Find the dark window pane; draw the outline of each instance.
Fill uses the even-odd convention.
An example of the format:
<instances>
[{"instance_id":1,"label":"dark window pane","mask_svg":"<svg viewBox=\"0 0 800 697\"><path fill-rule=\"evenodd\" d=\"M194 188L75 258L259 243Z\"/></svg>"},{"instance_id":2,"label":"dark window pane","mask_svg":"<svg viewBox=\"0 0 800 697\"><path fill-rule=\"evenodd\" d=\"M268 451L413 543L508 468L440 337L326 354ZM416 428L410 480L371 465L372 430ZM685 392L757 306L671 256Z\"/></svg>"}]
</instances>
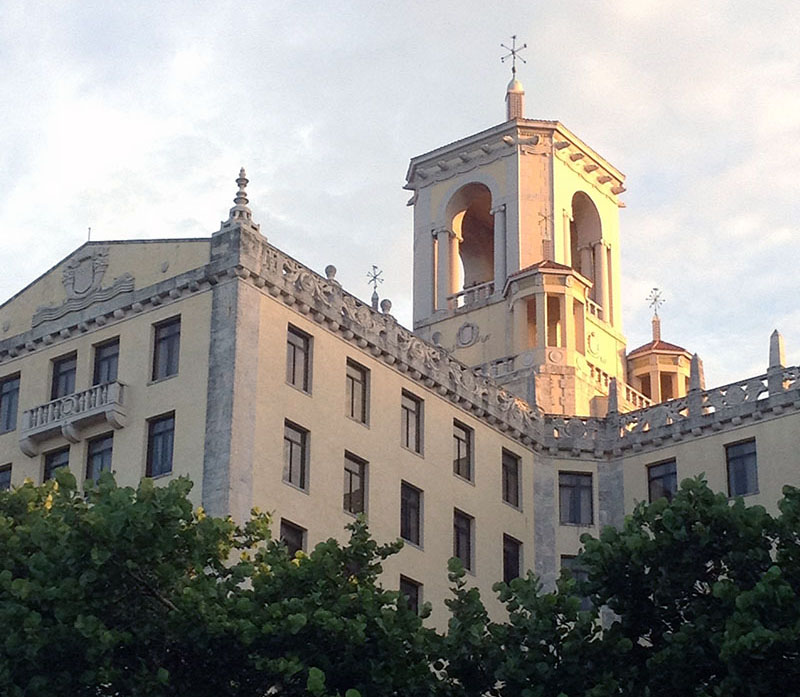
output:
<instances>
[{"instance_id":1,"label":"dark window pane","mask_svg":"<svg viewBox=\"0 0 800 697\"><path fill-rule=\"evenodd\" d=\"M110 471L111 466L113 443L113 434L108 434L89 441L88 449L86 477L88 480L97 481L102 471Z\"/></svg>"},{"instance_id":2,"label":"dark window pane","mask_svg":"<svg viewBox=\"0 0 800 697\"><path fill-rule=\"evenodd\" d=\"M648 479L649 499L651 502L663 497L671 500L677 490L677 481L676 460L671 460L666 462L652 465L648 467Z\"/></svg>"},{"instance_id":3,"label":"dark window pane","mask_svg":"<svg viewBox=\"0 0 800 697\"><path fill-rule=\"evenodd\" d=\"M12 467L10 464L0 467L0 491L9 490L11 486L11 481Z\"/></svg>"},{"instance_id":4,"label":"dark window pane","mask_svg":"<svg viewBox=\"0 0 800 697\"><path fill-rule=\"evenodd\" d=\"M3 379L0 383L0 432L13 431L16 427L20 380L19 375L14 375Z\"/></svg>"},{"instance_id":5,"label":"dark window pane","mask_svg":"<svg viewBox=\"0 0 800 697\"><path fill-rule=\"evenodd\" d=\"M401 399L401 444L405 447L417 453L421 453L422 401L409 393L403 391Z\"/></svg>"},{"instance_id":6,"label":"dark window pane","mask_svg":"<svg viewBox=\"0 0 800 697\"><path fill-rule=\"evenodd\" d=\"M460 559L465 569L472 570L472 528L473 518L460 511L454 510L454 524L453 555Z\"/></svg>"},{"instance_id":7,"label":"dark window pane","mask_svg":"<svg viewBox=\"0 0 800 697\"><path fill-rule=\"evenodd\" d=\"M514 506L519 507L520 498L519 493L520 488L519 477L520 469L519 464L520 460L519 457L507 451L503 450L502 455L502 497L504 501Z\"/></svg>"},{"instance_id":8,"label":"dark window pane","mask_svg":"<svg viewBox=\"0 0 800 697\"><path fill-rule=\"evenodd\" d=\"M365 512L366 463L350 454L346 454L344 468L344 483L343 506L344 510L355 514Z\"/></svg>"},{"instance_id":9,"label":"dark window pane","mask_svg":"<svg viewBox=\"0 0 800 697\"><path fill-rule=\"evenodd\" d=\"M729 496L741 496L758 493L756 446L755 440L750 440L745 442L726 446L726 454L728 474Z\"/></svg>"},{"instance_id":10,"label":"dark window pane","mask_svg":"<svg viewBox=\"0 0 800 697\"><path fill-rule=\"evenodd\" d=\"M503 534L503 579L506 584L512 580L520 576L520 570L521 562L520 562L522 543L510 536Z\"/></svg>"},{"instance_id":11,"label":"dark window pane","mask_svg":"<svg viewBox=\"0 0 800 697\"><path fill-rule=\"evenodd\" d=\"M154 350L152 380L159 380L177 374L179 367L180 337L181 321L179 316L156 325L154 337Z\"/></svg>"},{"instance_id":12,"label":"dark window pane","mask_svg":"<svg viewBox=\"0 0 800 697\"><path fill-rule=\"evenodd\" d=\"M44 473L44 480L46 481L53 478L55 470L61 467L65 467L69 465L69 447L48 453L45 456Z\"/></svg>"},{"instance_id":13,"label":"dark window pane","mask_svg":"<svg viewBox=\"0 0 800 697\"><path fill-rule=\"evenodd\" d=\"M559 488L560 522L564 524L591 525L593 521L593 506L592 475L588 473L559 473Z\"/></svg>"},{"instance_id":14,"label":"dark window pane","mask_svg":"<svg viewBox=\"0 0 800 697\"><path fill-rule=\"evenodd\" d=\"M577 583L576 589L581 601L580 606L580 610L586 611L592 609L592 603L589 597L583 593L583 587L588 579L588 575L584 568L579 564L578 557L570 555L562 555L561 560L561 567L562 571L567 571L569 574Z\"/></svg>"},{"instance_id":15,"label":"dark window pane","mask_svg":"<svg viewBox=\"0 0 800 697\"><path fill-rule=\"evenodd\" d=\"M57 399L74 393L75 389L75 382L77 359L76 353L71 355L53 360L53 366L51 392L51 400Z\"/></svg>"},{"instance_id":16,"label":"dark window pane","mask_svg":"<svg viewBox=\"0 0 800 697\"><path fill-rule=\"evenodd\" d=\"M367 369L348 359L346 369L346 414L351 418L362 423L367 423L367 394L368 376L369 372Z\"/></svg>"},{"instance_id":17,"label":"dark window pane","mask_svg":"<svg viewBox=\"0 0 800 697\"><path fill-rule=\"evenodd\" d=\"M406 540L415 544L419 545L421 540L421 491L406 483L401 483L401 510L400 533L401 537Z\"/></svg>"},{"instance_id":18,"label":"dark window pane","mask_svg":"<svg viewBox=\"0 0 800 697\"><path fill-rule=\"evenodd\" d=\"M280 525L280 539L287 547L290 556L294 556L296 552L304 550L305 542L305 529L287 520L282 519Z\"/></svg>"},{"instance_id":19,"label":"dark window pane","mask_svg":"<svg viewBox=\"0 0 800 697\"><path fill-rule=\"evenodd\" d=\"M286 377L287 382L302 391L309 392L310 382L310 337L296 328L289 326L287 333L287 354Z\"/></svg>"},{"instance_id":20,"label":"dark window pane","mask_svg":"<svg viewBox=\"0 0 800 697\"><path fill-rule=\"evenodd\" d=\"M93 383L95 385L103 384L116 381L118 368L119 346L119 339L115 339L100 345L95 348L95 357Z\"/></svg>"},{"instance_id":21,"label":"dark window pane","mask_svg":"<svg viewBox=\"0 0 800 697\"><path fill-rule=\"evenodd\" d=\"M453 470L456 475L468 480L472 480L472 471L473 431L458 421L454 421L453 428Z\"/></svg>"},{"instance_id":22,"label":"dark window pane","mask_svg":"<svg viewBox=\"0 0 800 697\"><path fill-rule=\"evenodd\" d=\"M284 433L284 463L283 480L301 489L307 489L308 443L308 432L298 426L289 422L285 422Z\"/></svg>"},{"instance_id":23,"label":"dark window pane","mask_svg":"<svg viewBox=\"0 0 800 697\"><path fill-rule=\"evenodd\" d=\"M168 415L150 421L149 426L146 476L155 477L172 472L174 439L174 415Z\"/></svg>"},{"instance_id":24,"label":"dark window pane","mask_svg":"<svg viewBox=\"0 0 800 697\"><path fill-rule=\"evenodd\" d=\"M421 597L421 584L411 579L401 575L400 578L400 593L405 596L407 605L415 614L419 614Z\"/></svg>"}]
</instances>

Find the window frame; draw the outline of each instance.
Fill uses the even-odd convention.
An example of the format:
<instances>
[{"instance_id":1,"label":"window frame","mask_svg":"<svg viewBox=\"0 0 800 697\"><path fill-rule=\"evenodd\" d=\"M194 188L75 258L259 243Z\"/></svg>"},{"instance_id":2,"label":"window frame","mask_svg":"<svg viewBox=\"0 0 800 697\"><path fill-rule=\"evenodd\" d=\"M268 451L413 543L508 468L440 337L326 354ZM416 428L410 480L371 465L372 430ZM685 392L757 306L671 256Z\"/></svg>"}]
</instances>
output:
<instances>
[{"instance_id":1,"label":"window frame","mask_svg":"<svg viewBox=\"0 0 800 697\"><path fill-rule=\"evenodd\" d=\"M292 324L288 324L286 336L286 383L305 394L312 394L312 361L313 339L311 335ZM297 358L298 350L301 354L300 380L298 380ZM292 338L296 339L298 343L292 343Z\"/></svg>"},{"instance_id":2,"label":"window frame","mask_svg":"<svg viewBox=\"0 0 800 697\"><path fill-rule=\"evenodd\" d=\"M399 579L399 585L398 589L401 595L405 597L406 601L406 606L418 616L423 604L423 584L401 573ZM406 589L413 589L413 595L407 592Z\"/></svg>"},{"instance_id":3,"label":"window frame","mask_svg":"<svg viewBox=\"0 0 800 697\"><path fill-rule=\"evenodd\" d=\"M424 540L423 519L424 494L423 490L402 479L400 497L400 537L407 542L422 549ZM415 495L415 504L410 510L408 506L409 499L405 492Z\"/></svg>"},{"instance_id":4,"label":"window frame","mask_svg":"<svg viewBox=\"0 0 800 697\"><path fill-rule=\"evenodd\" d=\"M155 383L179 375L180 363L181 334L182 330L181 315L177 315L153 324L151 382ZM161 346L166 347L166 356L162 357ZM172 364L174 356L174 367ZM177 330L173 331L176 326Z\"/></svg>"},{"instance_id":5,"label":"window frame","mask_svg":"<svg viewBox=\"0 0 800 697\"><path fill-rule=\"evenodd\" d=\"M50 401L54 401L75 393L77 373L77 350L72 352L53 358L51 364ZM69 387L72 389L62 391L62 379L66 379L66 383L63 387ZM63 366L71 363L71 368L62 371Z\"/></svg>"},{"instance_id":6,"label":"window frame","mask_svg":"<svg viewBox=\"0 0 800 697\"><path fill-rule=\"evenodd\" d=\"M424 418L423 413L424 401L404 388L401 392L401 446L406 449L419 455L423 455L423 440ZM407 401L414 405L412 408L407 405Z\"/></svg>"},{"instance_id":7,"label":"window frame","mask_svg":"<svg viewBox=\"0 0 800 697\"><path fill-rule=\"evenodd\" d=\"M344 477L343 510L347 513L352 515L367 514L367 488L368 466L367 461L359 457L348 451L345 451L344 460ZM354 472L350 467L358 468L356 475L360 482L361 503L360 510L355 510L348 505L348 499L352 506L353 496L357 491L352 489L353 477L348 477L348 473Z\"/></svg>"},{"instance_id":8,"label":"window frame","mask_svg":"<svg viewBox=\"0 0 800 697\"><path fill-rule=\"evenodd\" d=\"M284 454L282 480L285 484L304 492L308 493L309 489L310 459L310 431L286 418L284 422ZM293 461L292 456L296 449L291 446L296 446L300 453L299 472L299 482L295 481L293 474ZM299 440L292 440L286 436L290 430L299 436ZM287 444L291 445L287 450Z\"/></svg>"},{"instance_id":9,"label":"window frame","mask_svg":"<svg viewBox=\"0 0 800 697\"><path fill-rule=\"evenodd\" d=\"M663 497L671 501L677 491L678 486L677 471L677 462L674 457L647 465L648 500L651 503ZM654 497L653 494L653 483L662 481L668 478L674 478L674 488L669 490L661 484L662 494ZM669 465L672 465L672 471L660 474L654 476L654 472L658 469Z\"/></svg>"},{"instance_id":10,"label":"window frame","mask_svg":"<svg viewBox=\"0 0 800 697\"><path fill-rule=\"evenodd\" d=\"M92 438L87 442L86 457L86 480L97 482L102 471L112 471L113 451L113 431ZM102 456L107 452L108 454L108 467L104 467L102 462L99 470L93 472L93 457L98 455ZM106 441L110 442L108 447L100 450L97 452L93 452L93 448L98 444Z\"/></svg>"},{"instance_id":11,"label":"window frame","mask_svg":"<svg viewBox=\"0 0 800 697\"><path fill-rule=\"evenodd\" d=\"M518 510L521 509L521 457L517 454L504 448L503 447L501 455L501 496L503 501ZM511 500L509 493L509 482L514 480L514 496L515 500ZM512 461L514 465L513 479L509 475L509 466Z\"/></svg>"},{"instance_id":12,"label":"window frame","mask_svg":"<svg viewBox=\"0 0 800 697\"><path fill-rule=\"evenodd\" d=\"M12 463L7 463L0 466L0 492L10 490L12 485L12 473L13 467ZM5 480L5 476L7 473L7 480Z\"/></svg>"},{"instance_id":13,"label":"window frame","mask_svg":"<svg viewBox=\"0 0 800 697\"><path fill-rule=\"evenodd\" d=\"M117 381L118 375L120 344L119 336L117 336L94 345L92 386L107 384ZM107 365L109 359L113 359L113 378L104 380L101 380L99 376L102 366ZM116 352L107 356L100 353L112 347L116 347Z\"/></svg>"},{"instance_id":14,"label":"window frame","mask_svg":"<svg viewBox=\"0 0 800 697\"><path fill-rule=\"evenodd\" d=\"M469 571L474 573L475 562L474 558L475 550L474 538L475 532L475 518L469 514L457 508L454 508L453 517L453 557L460 559L465 570ZM466 545L466 549L462 549L462 540ZM466 531L466 535L462 534Z\"/></svg>"},{"instance_id":15,"label":"window frame","mask_svg":"<svg viewBox=\"0 0 800 697\"><path fill-rule=\"evenodd\" d=\"M0 381L0 434L14 431L17 427L17 423L19 408L20 373L18 372L3 377ZM13 406L7 407L9 399L13 402ZM15 387L12 389L7 387L15 382Z\"/></svg>"},{"instance_id":16,"label":"window frame","mask_svg":"<svg viewBox=\"0 0 800 697\"><path fill-rule=\"evenodd\" d=\"M174 469L175 436L176 424L175 412L171 411L148 419L146 460L145 473L146 477L154 479L170 475ZM160 470L154 473L154 463L155 441L156 437L160 438L169 433L170 435L169 454L168 458L169 464L169 469ZM159 425L171 420L171 429L156 433L155 430Z\"/></svg>"},{"instance_id":17,"label":"window frame","mask_svg":"<svg viewBox=\"0 0 800 697\"><path fill-rule=\"evenodd\" d=\"M558 480L559 520L560 525L570 525L584 527L590 527L594 525L594 475L590 472L558 471ZM589 488L589 522L583 520L579 491ZM570 503L566 513L562 504L562 489L569 489L573 492L570 496ZM577 491L578 496L577 500L578 520L573 520L572 513L576 510L574 497ZM568 485L561 480L567 477L576 478L576 483ZM589 481L588 487L577 482Z\"/></svg>"},{"instance_id":18,"label":"window frame","mask_svg":"<svg viewBox=\"0 0 800 697\"><path fill-rule=\"evenodd\" d=\"M726 467L726 475L728 487L728 494L729 498L742 497L759 494L758 468L757 461L757 449L756 438L752 437L725 445ZM745 478L749 483L750 477L749 467L752 467L752 480L754 485L753 489L742 492L734 492L733 489L734 476L732 470L732 465L742 466L748 468L745 472ZM730 453L735 449L742 448L746 446L751 446L751 451L747 452L737 453L733 455Z\"/></svg>"},{"instance_id":19,"label":"window frame","mask_svg":"<svg viewBox=\"0 0 800 697\"><path fill-rule=\"evenodd\" d=\"M349 357L346 360L346 386L345 395L346 399L345 412L348 418L364 425L369 425L369 383L370 373L369 369ZM356 396L358 392L361 404L360 414L356 412ZM351 371L356 374L352 376Z\"/></svg>"},{"instance_id":20,"label":"window frame","mask_svg":"<svg viewBox=\"0 0 800 697\"><path fill-rule=\"evenodd\" d=\"M578 591L580 591L582 585L588 582L588 571L578 563L578 555L572 554L562 554L560 557L560 572L562 575L565 570L569 572L571 577L576 581ZM591 600L588 596L579 593L580 603L579 610L584 611L592 610L593 605Z\"/></svg>"},{"instance_id":21,"label":"window frame","mask_svg":"<svg viewBox=\"0 0 800 697\"><path fill-rule=\"evenodd\" d=\"M70 446L59 447L44 454L42 476L42 483L46 482L54 478L54 474L57 469L64 467L69 468ZM53 461L60 456L65 456L65 461L58 464Z\"/></svg>"},{"instance_id":22,"label":"window frame","mask_svg":"<svg viewBox=\"0 0 800 697\"><path fill-rule=\"evenodd\" d=\"M503 533L502 561L503 577L503 581L507 584L515 578L520 578L522 574L523 564L522 553L523 555L523 543L518 539L506 533ZM509 548L513 546L515 552L514 556L516 569L516 575L511 576L510 572L514 570L509 569Z\"/></svg>"},{"instance_id":23,"label":"window frame","mask_svg":"<svg viewBox=\"0 0 800 697\"><path fill-rule=\"evenodd\" d=\"M308 529L285 518L281 518L279 526L279 538L280 542L286 545L290 557L295 557L298 551L305 552L307 541L307 535ZM299 533L300 537L300 545L289 544L286 536L285 531L290 531L294 533Z\"/></svg>"},{"instance_id":24,"label":"window frame","mask_svg":"<svg viewBox=\"0 0 800 697\"><path fill-rule=\"evenodd\" d=\"M461 479L471 483L474 483L474 430L459 420L454 418L453 423L453 474ZM462 464L465 460L466 473L462 473ZM465 451L465 455L461 455L462 445ZM459 437L459 431L461 431L462 437Z\"/></svg>"}]
</instances>

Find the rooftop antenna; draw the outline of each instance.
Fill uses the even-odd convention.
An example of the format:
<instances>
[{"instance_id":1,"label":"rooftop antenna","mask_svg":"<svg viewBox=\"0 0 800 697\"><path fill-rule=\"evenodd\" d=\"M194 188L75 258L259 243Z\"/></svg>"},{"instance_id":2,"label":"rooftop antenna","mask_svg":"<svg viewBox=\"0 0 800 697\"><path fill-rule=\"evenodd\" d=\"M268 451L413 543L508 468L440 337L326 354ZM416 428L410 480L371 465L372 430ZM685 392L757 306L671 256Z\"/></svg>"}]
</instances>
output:
<instances>
[{"instance_id":1,"label":"rooftop antenna","mask_svg":"<svg viewBox=\"0 0 800 697\"><path fill-rule=\"evenodd\" d=\"M658 288L654 286L646 299L653 310L652 327L652 340L654 343L660 341L661 337L660 318L658 314L659 307L664 304L665 300L662 296L662 291Z\"/></svg>"},{"instance_id":2,"label":"rooftop antenna","mask_svg":"<svg viewBox=\"0 0 800 697\"><path fill-rule=\"evenodd\" d=\"M87 237L87 241L91 241L91 226L89 226L88 229Z\"/></svg>"},{"instance_id":3,"label":"rooftop antenna","mask_svg":"<svg viewBox=\"0 0 800 697\"><path fill-rule=\"evenodd\" d=\"M373 291L371 299L372 308L377 311L379 306L379 297L377 292L377 288L379 284L383 283L382 270L379 269L378 266L373 264L371 271L367 272L368 284L373 285Z\"/></svg>"},{"instance_id":4,"label":"rooftop antenna","mask_svg":"<svg viewBox=\"0 0 800 697\"><path fill-rule=\"evenodd\" d=\"M509 53L501 57L501 62L504 63L510 58L512 63L512 79L516 78L516 60L518 59L524 63L528 62L519 54L522 50L528 48L526 43L519 47L516 46L517 35L512 35L512 47L509 47L501 42L501 47L507 50Z\"/></svg>"}]
</instances>

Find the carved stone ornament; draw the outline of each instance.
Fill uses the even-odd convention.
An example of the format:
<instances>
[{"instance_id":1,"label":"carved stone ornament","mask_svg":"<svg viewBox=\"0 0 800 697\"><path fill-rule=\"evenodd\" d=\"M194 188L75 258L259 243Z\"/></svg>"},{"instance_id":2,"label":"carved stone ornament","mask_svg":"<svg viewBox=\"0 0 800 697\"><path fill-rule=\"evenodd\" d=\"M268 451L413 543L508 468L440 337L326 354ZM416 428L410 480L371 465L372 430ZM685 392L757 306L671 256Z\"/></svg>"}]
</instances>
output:
<instances>
[{"instance_id":1,"label":"carved stone ornament","mask_svg":"<svg viewBox=\"0 0 800 697\"><path fill-rule=\"evenodd\" d=\"M476 324L469 322L464 322L459 328L457 332L457 341L459 348L465 348L471 346L477 342L479 338L479 328Z\"/></svg>"},{"instance_id":2,"label":"carved stone ornament","mask_svg":"<svg viewBox=\"0 0 800 697\"><path fill-rule=\"evenodd\" d=\"M44 322L59 319L70 312L82 310L95 303L105 301L123 292L131 292L134 288L134 278L129 272L115 279L111 285L105 288L101 287L103 277L108 265L108 247L90 247L81 250L68 261L63 271L62 280L67 299L63 304L54 306L41 306L33 313L32 324L33 328Z\"/></svg>"}]
</instances>

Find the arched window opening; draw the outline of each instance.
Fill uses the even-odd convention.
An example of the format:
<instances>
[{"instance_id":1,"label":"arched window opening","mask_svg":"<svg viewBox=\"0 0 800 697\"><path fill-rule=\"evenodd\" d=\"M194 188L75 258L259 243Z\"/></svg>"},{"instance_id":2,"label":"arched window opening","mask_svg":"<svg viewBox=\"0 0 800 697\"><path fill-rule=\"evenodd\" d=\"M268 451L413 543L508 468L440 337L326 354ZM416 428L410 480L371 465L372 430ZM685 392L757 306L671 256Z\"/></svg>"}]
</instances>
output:
<instances>
[{"instance_id":1,"label":"arched window opening","mask_svg":"<svg viewBox=\"0 0 800 697\"><path fill-rule=\"evenodd\" d=\"M471 183L459 189L449 202L447 208L447 215L456 238L460 264L453 267L456 272L461 271L460 279L452 279L454 288L467 289L492 281L494 277L494 218L491 212L491 193L485 185L477 183Z\"/></svg>"},{"instance_id":2,"label":"arched window opening","mask_svg":"<svg viewBox=\"0 0 800 697\"><path fill-rule=\"evenodd\" d=\"M597 267L601 264L598 256L601 252L598 244L602 239L602 229L600 217L595 205L588 195L580 191L575 193L572 199L572 220L570 224L570 243L572 262L572 267L594 283L590 293L590 298L598 304L602 301L600 285L597 281Z\"/></svg>"}]
</instances>

